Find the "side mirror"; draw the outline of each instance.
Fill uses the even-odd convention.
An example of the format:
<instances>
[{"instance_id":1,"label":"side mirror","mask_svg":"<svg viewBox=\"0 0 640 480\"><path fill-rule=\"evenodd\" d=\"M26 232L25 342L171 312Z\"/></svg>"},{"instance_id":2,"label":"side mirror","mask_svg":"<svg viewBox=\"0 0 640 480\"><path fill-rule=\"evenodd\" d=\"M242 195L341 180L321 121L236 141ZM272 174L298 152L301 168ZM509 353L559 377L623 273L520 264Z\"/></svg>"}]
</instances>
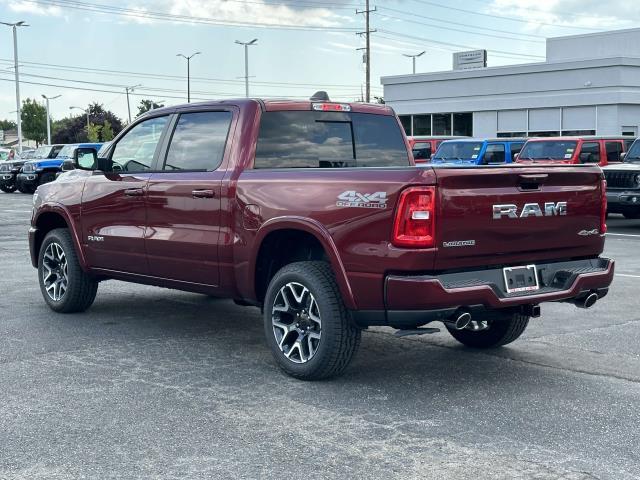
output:
<instances>
[{"instance_id":1,"label":"side mirror","mask_svg":"<svg viewBox=\"0 0 640 480\"><path fill-rule=\"evenodd\" d=\"M95 149L89 148L77 148L74 154L74 167L79 169L86 170L95 170L98 166L98 161L97 154Z\"/></svg>"},{"instance_id":2,"label":"side mirror","mask_svg":"<svg viewBox=\"0 0 640 480\"><path fill-rule=\"evenodd\" d=\"M513 157L513 161L515 162L517 161L519 157L519 153L515 153Z\"/></svg>"},{"instance_id":3,"label":"side mirror","mask_svg":"<svg viewBox=\"0 0 640 480\"><path fill-rule=\"evenodd\" d=\"M620 155L620 161L623 162L627 155L627 152L622 152Z\"/></svg>"},{"instance_id":4,"label":"side mirror","mask_svg":"<svg viewBox=\"0 0 640 480\"><path fill-rule=\"evenodd\" d=\"M75 168L75 164L74 160L66 159L68 160L64 160L61 166L61 171L64 172L72 170L76 169Z\"/></svg>"}]
</instances>

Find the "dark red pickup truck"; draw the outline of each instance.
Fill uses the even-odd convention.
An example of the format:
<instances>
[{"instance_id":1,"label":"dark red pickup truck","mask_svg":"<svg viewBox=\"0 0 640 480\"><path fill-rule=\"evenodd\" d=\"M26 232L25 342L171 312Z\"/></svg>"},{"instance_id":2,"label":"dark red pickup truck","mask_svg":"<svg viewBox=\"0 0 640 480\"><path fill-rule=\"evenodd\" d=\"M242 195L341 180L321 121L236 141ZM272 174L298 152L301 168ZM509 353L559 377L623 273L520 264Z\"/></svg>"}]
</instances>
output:
<instances>
[{"instance_id":1,"label":"dark red pickup truck","mask_svg":"<svg viewBox=\"0 0 640 480\"><path fill-rule=\"evenodd\" d=\"M396 327L401 335L431 333L436 329L419 327L439 320L460 343L485 349L511 343L525 330L530 318L538 316L542 302L564 301L588 308L606 294L613 277L614 261L600 257L604 244L606 201L602 172L598 166L415 167L405 136L394 112L387 106L306 101L239 100L157 109L138 119L116 138L102 159L80 154L76 170L37 190L29 235L31 255L45 301L55 312L83 312L93 303L100 280L116 279L232 298L239 304L262 307L267 341L279 366L297 378L318 379L342 373L357 350L362 329L376 324Z\"/></svg>"}]
</instances>

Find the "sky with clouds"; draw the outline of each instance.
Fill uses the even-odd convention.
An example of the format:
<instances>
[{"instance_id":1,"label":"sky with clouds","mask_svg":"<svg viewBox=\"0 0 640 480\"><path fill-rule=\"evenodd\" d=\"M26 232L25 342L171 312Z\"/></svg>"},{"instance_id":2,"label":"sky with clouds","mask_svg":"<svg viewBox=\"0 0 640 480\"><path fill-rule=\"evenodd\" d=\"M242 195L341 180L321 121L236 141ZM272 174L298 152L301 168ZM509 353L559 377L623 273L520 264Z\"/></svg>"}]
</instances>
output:
<instances>
[{"instance_id":1,"label":"sky with clouds","mask_svg":"<svg viewBox=\"0 0 640 480\"><path fill-rule=\"evenodd\" d=\"M362 0L0 0L0 22L25 21L31 26L18 29L22 98L62 95L50 104L54 119L69 115L71 106L85 107L90 102L100 102L126 120L127 112L125 86L139 85L130 97L133 113L142 97L173 105L186 101L186 61L175 54L202 51L191 63L193 99L226 98L244 96L244 49L233 41L258 38L257 45L250 47L251 96L272 97L307 97L320 88L328 91L332 98L345 101L360 98L364 77L361 48L365 43L356 33L364 28L363 16L355 13L365 7ZM640 26L640 3L635 0L469 0L460 3L444 0L371 0L371 27L378 31L372 34L372 95L381 96L380 76L410 73L412 61L402 55L427 51L417 62L417 72L450 70L452 52L486 47L490 66L544 61L545 38ZM13 43L10 29L0 26L0 118L15 118L15 93L13 79Z\"/></svg>"}]
</instances>

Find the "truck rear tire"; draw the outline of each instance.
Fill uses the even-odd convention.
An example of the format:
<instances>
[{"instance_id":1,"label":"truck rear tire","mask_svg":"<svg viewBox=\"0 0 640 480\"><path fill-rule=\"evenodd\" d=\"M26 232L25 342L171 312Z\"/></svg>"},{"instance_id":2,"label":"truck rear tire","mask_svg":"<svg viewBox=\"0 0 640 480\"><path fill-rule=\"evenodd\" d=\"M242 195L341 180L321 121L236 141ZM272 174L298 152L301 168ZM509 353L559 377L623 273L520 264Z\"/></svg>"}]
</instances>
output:
<instances>
[{"instance_id":1,"label":"truck rear tire","mask_svg":"<svg viewBox=\"0 0 640 480\"><path fill-rule=\"evenodd\" d=\"M496 348L511 343L521 336L528 325L530 317L522 314L514 314L501 318L489 322L489 328L485 330L475 331L465 329L463 330L458 330L446 326L449 333L458 341L466 346L474 348Z\"/></svg>"},{"instance_id":2,"label":"truck rear tire","mask_svg":"<svg viewBox=\"0 0 640 480\"><path fill-rule=\"evenodd\" d=\"M74 244L68 229L61 228L50 231L45 237L38 255L38 275L40 287L44 300L52 310L62 313L72 313L85 311L91 306L95 299L99 283L83 271L79 263Z\"/></svg>"},{"instance_id":3,"label":"truck rear tire","mask_svg":"<svg viewBox=\"0 0 640 480\"><path fill-rule=\"evenodd\" d=\"M345 307L332 271L328 263L320 261L306 261L293 263L285 266L274 275L267 289L264 305L264 326L267 342L279 367L290 376L305 380L318 380L337 376L343 372L349 364L358 348L361 340L361 330L352 323L349 313Z\"/></svg>"}]
</instances>

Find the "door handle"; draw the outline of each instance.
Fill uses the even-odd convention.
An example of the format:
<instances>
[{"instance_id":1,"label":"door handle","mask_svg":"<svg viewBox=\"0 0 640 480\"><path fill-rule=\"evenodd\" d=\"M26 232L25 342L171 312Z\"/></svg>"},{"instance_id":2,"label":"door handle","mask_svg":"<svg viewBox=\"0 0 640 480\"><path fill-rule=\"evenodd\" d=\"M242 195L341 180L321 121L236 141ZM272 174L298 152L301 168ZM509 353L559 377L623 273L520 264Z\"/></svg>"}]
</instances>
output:
<instances>
[{"instance_id":1,"label":"door handle","mask_svg":"<svg viewBox=\"0 0 640 480\"><path fill-rule=\"evenodd\" d=\"M124 194L125 196L134 197L143 196L144 194L144 189L142 188L130 188L124 190Z\"/></svg>"},{"instance_id":2,"label":"door handle","mask_svg":"<svg viewBox=\"0 0 640 480\"><path fill-rule=\"evenodd\" d=\"M195 198L214 198L214 191L209 189L204 189L200 190L193 190L191 195Z\"/></svg>"}]
</instances>

